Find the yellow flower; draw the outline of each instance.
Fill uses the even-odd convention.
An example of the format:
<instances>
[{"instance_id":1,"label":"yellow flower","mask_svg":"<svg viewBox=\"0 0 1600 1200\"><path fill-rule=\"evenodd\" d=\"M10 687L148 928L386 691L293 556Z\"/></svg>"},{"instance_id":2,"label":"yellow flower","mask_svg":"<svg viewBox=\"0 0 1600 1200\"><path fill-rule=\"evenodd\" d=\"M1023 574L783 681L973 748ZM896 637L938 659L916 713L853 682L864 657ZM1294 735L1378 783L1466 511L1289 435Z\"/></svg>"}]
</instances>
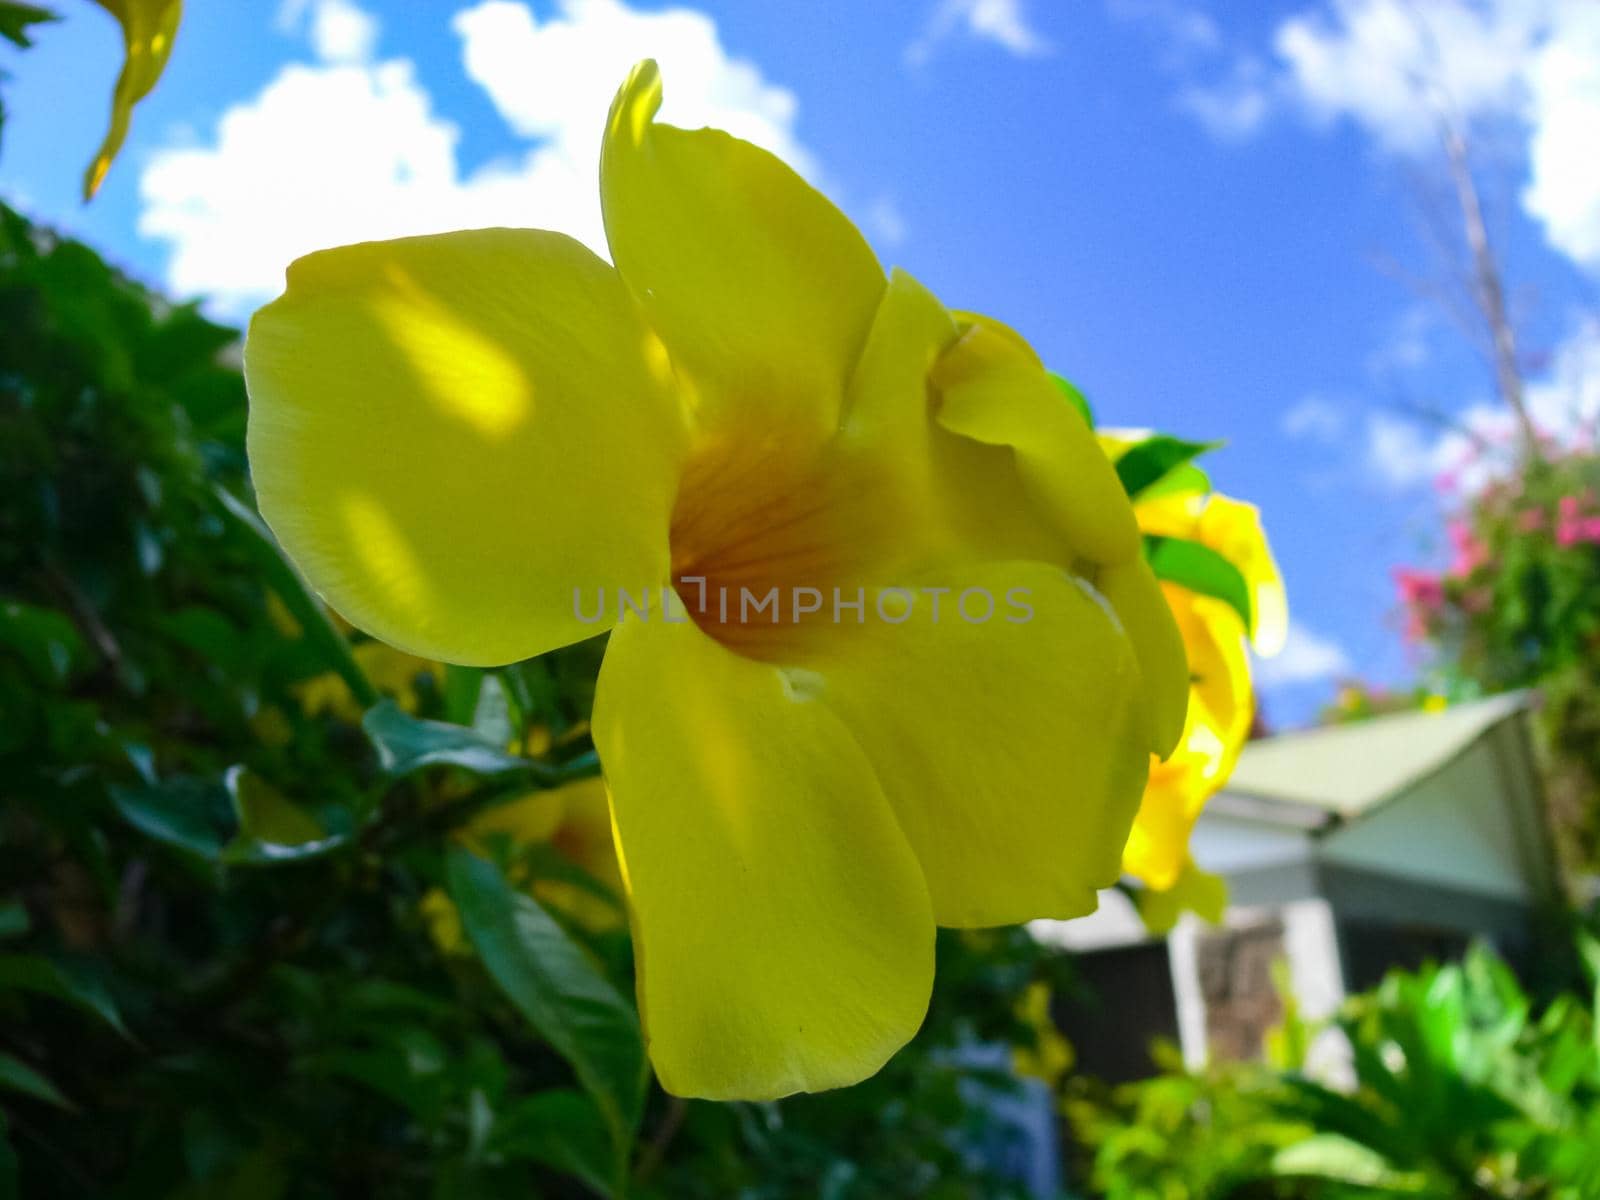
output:
<instances>
[{"instance_id":1,"label":"yellow flower","mask_svg":"<svg viewBox=\"0 0 1600 1200\"><path fill-rule=\"evenodd\" d=\"M406 653L382 642L368 641L353 646L351 653L362 673L380 693L393 698L405 712L416 713L419 703L417 684L419 676L428 675L442 683L443 664ZM327 713L353 724L359 724L363 714L363 707L337 672L330 671L307 680L295 689L303 709L309 716Z\"/></svg>"},{"instance_id":2,"label":"yellow flower","mask_svg":"<svg viewBox=\"0 0 1600 1200\"><path fill-rule=\"evenodd\" d=\"M1150 535L1181 537L1197 541L1215 551L1239 570L1250 593L1253 615L1250 645L1262 656L1272 656L1282 648L1287 632L1287 604L1281 575L1272 554L1256 506L1218 493L1191 492L1162 496L1138 503L1135 510L1141 530Z\"/></svg>"},{"instance_id":3,"label":"yellow flower","mask_svg":"<svg viewBox=\"0 0 1600 1200\"><path fill-rule=\"evenodd\" d=\"M620 868L613 848L607 798L603 781L597 777L574 781L553 789L535 791L485 810L458 834L463 841L481 851L492 851L495 838L506 838L516 848L545 843L620 898L624 890ZM616 906L581 883L542 876L530 879L525 871L512 870L510 880L549 907L559 909L590 930L600 932L618 927L622 917ZM456 907L441 889L432 889L422 898L422 913L437 944L448 954L464 949L465 939Z\"/></svg>"},{"instance_id":4,"label":"yellow flower","mask_svg":"<svg viewBox=\"0 0 1600 1200\"><path fill-rule=\"evenodd\" d=\"M1053 1088L1075 1061L1075 1055L1071 1043L1061 1034L1051 1015L1052 989L1044 981L1033 981L1028 984L1015 1008L1017 1018L1033 1032L1032 1046L1012 1048L1012 1063L1014 1071L1021 1076L1036 1078Z\"/></svg>"},{"instance_id":5,"label":"yellow flower","mask_svg":"<svg viewBox=\"0 0 1600 1200\"><path fill-rule=\"evenodd\" d=\"M382 642L364 641L352 647L351 654L362 673L377 691L394 699L404 711L415 714L419 705L418 676L430 675L439 686L443 683L444 667L441 663L405 653ZM330 670L297 684L294 691L304 713L314 716L326 713L353 724L360 724L365 709L339 673ZM274 627L287 638L299 638L302 633L300 624L275 593L269 593L266 600L267 617ZM352 628L336 611L329 614L335 629L341 634L348 635Z\"/></svg>"},{"instance_id":6,"label":"yellow flower","mask_svg":"<svg viewBox=\"0 0 1600 1200\"><path fill-rule=\"evenodd\" d=\"M1253 635L1248 639L1244 622L1230 604L1168 583L1161 584L1183 637L1191 678L1187 718L1177 747L1165 762L1153 762L1145 793L1124 853L1124 869L1158 892L1184 886L1184 895L1205 897L1207 911L1216 907L1216 888L1189 862L1189 834L1206 801L1225 784L1250 733L1255 710L1247 648L1252 643L1259 654L1272 654L1282 645L1288 615L1281 579L1254 506L1214 493L1194 492L1162 496L1135 504L1136 515L1145 534L1192 539L1217 552L1240 570L1250 591L1254 620ZM1103 438L1115 454L1115 434Z\"/></svg>"},{"instance_id":7,"label":"yellow flower","mask_svg":"<svg viewBox=\"0 0 1600 1200\"><path fill-rule=\"evenodd\" d=\"M1183 726L1187 674L1177 629L1139 552L1138 527L1109 462L1023 340L1000 323L950 311L903 271L888 277L849 221L775 157L723 133L656 124L662 86L650 61L627 79L607 119L599 186L613 267L565 236L537 230L488 230L366 244L311 255L290 267L287 294L254 317L246 350L252 467L262 512L311 583L356 625L413 654L479 666L523 659L611 628L593 715L639 965L639 1004L657 1074L678 1095L762 1099L847 1084L871 1074L918 1029L930 994L935 924L979 926L1091 912L1097 888L1113 883L1152 752L1169 751ZM619 591L651 608L622 618Z\"/></svg>"},{"instance_id":8,"label":"yellow flower","mask_svg":"<svg viewBox=\"0 0 1600 1200\"><path fill-rule=\"evenodd\" d=\"M124 62L113 92L109 130L83 178L83 196L86 201L95 196L126 136L134 105L151 91L159 79L170 55L181 17L182 0L95 0L114 16L121 27L124 46Z\"/></svg>"}]
</instances>

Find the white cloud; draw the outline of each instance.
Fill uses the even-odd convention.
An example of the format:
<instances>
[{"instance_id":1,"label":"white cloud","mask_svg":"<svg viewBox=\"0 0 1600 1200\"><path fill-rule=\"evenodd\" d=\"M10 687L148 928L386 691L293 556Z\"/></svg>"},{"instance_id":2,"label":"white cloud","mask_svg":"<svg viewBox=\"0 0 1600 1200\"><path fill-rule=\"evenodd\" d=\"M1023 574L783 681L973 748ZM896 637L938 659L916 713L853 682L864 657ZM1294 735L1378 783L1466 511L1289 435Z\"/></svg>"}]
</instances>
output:
<instances>
[{"instance_id":1,"label":"white cloud","mask_svg":"<svg viewBox=\"0 0 1600 1200\"><path fill-rule=\"evenodd\" d=\"M1289 437L1324 444L1332 444L1340 439L1346 429L1346 414L1343 408L1320 396L1313 395L1305 397L1285 412L1280 422L1282 431Z\"/></svg>"},{"instance_id":2,"label":"white cloud","mask_svg":"<svg viewBox=\"0 0 1600 1200\"><path fill-rule=\"evenodd\" d=\"M1590 0L1319 0L1277 24L1272 40L1274 59L1270 66L1249 53L1234 53L1220 79L1207 81L1186 69L1177 102L1220 140L1237 141L1255 134L1275 111L1291 108L1320 126L1351 121L1389 153L1410 156L1437 151L1440 114L1469 123L1488 121L1517 128L1527 139L1529 181L1521 196L1524 211L1541 224L1552 247L1588 269L1600 272L1600 171L1592 167L1600 118L1600 3ZM1113 14L1165 8L1167 0L1111 0ZM1163 35L1169 58L1174 34ZM1215 57L1227 49L1212 42Z\"/></svg>"},{"instance_id":3,"label":"white cloud","mask_svg":"<svg viewBox=\"0 0 1600 1200\"><path fill-rule=\"evenodd\" d=\"M712 123L766 147L815 177L815 159L793 133L798 104L792 93L767 83L754 65L727 55L710 18L685 8L640 13L615 0L560 0L556 15L541 24L524 4L492 0L459 13L454 21L468 73L485 91L527 148L467 173L456 155L460 131L437 113L410 60L374 60L377 23L347 0L322 0L309 9L316 64L288 64L258 95L225 111L211 139L157 151L142 174L140 233L170 243L167 282L179 294L207 293L222 312L238 314L281 290L286 263L311 250L356 241L494 225L535 226L566 231L605 253L597 190L599 137L612 94L636 59L650 55L661 63L666 83L663 119L692 127ZM299 21L307 7L286 13Z\"/></svg>"},{"instance_id":4,"label":"white cloud","mask_svg":"<svg viewBox=\"0 0 1600 1200\"><path fill-rule=\"evenodd\" d=\"M1393 320L1384 342L1367 357L1368 372L1378 375L1409 371L1425 366L1432 357L1432 335L1439 322L1439 314L1433 306L1415 302L1406 308Z\"/></svg>"},{"instance_id":5,"label":"white cloud","mask_svg":"<svg viewBox=\"0 0 1600 1200\"><path fill-rule=\"evenodd\" d=\"M1527 212L1543 223L1548 240L1556 248L1590 270L1600 272L1600 170L1595 165L1600 156L1600 26L1600 4L1584 4L1565 10L1558 32L1541 47L1528 69L1530 141L1530 181L1521 199Z\"/></svg>"},{"instance_id":6,"label":"white cloud","mask_svg":"<svg viewBox=\"0 0 1600 1200\"><path fill-rule=\"evenodd\" d=\"M1509 408L1497 400L1482 399L1453 416L1453 428L1440 434L1436 428L1393 413L1369 413L1364 430L1365 466L1378 481L1399 492L1432 482L1463 494L1474 494L1492 481L1510 474L1516 467L1521 433ZM1591 316L1577 321L1554 351L1545 370L1525 384L1524 400L1536 430L1557 448L1595 444L1600 433L1600 320ZM1285 432L1316 430L1322 415L1308 400L1285 416Z\"/></svg>"},{"instance_id":7,"label":"white cloud","mask_svg":"<svg viewBox=\"0 0 1600 1200\"><path fill-rule=\"evenodd\" d=\"M959 34L996 44L1017 57L1040 57L1051 53L1052 44L1032 27L1025 14L1022 0L940 0L920 34L905 50L906 61L915 66L925 64L942 43Z\"/></svg>"},{"instance_id":8,"label":"white cloud","mask_svg":"<svg viewBox=\"0 0 1600 1200\"><path fill-rule=\"evenodd\" d=\"M1429 434L1414 421L1390 413L1379 412L1368 414L1366 426L1366 452L1368 465L1379 481L1397 490L1405 490L1434 480L1444 468L1448 458L1444 441Z\"/></svg>"},{"instance_id":9,"label":"white cloud","mask_svg":"<svg viewBox=\"0 0 1600 1200\"><path fill-rule=\"evenodd\" d=\"M359 62L370 58L377 41L378 25L376 19L347 0L321 0L314 9L311 34L313 47L318 57L328 62Z\"/></svg>"},{"instance_id":10,"label":"white cloud","mask_svg":"<svg viewBox=\"0 0 1600 1200\"><path fill-rule=\"evenodd\" d=\"M1274 42L1293 96L1315 117L1322 120L1352 118L1392 151L1415 152L1436 146L1439 109L1467 118L1510 108L1520 95L1523 70L1543 27L1540 11L1546 6L1533 0L1501 0L1494 4L1469 0L1334 0L1330 12L1310 12L1289 18L1278 27Z\"/></svg>"},{"instance_id":11,"label":"white cloud","mask_svg":"<svg viewBox=\"0 0 1600 1200\"><path fill-rule=\"evenodd\" d=\"M1349 654L1333 639L1315 632L1296 622L1291 622L1283 648L1271 658L1256 658L1254 664L1255 680L1264 688L1278 688L1322 682L1351 674L1354 668Z\"/></svg>"},{"instance_id":12,"label":"white cloud","mask_svg":"<svg viewBox=\"0 0 1600 1200\"><path fill-rule=\"evenodd\" d=\"M1185 0L1110 0L1109 11L1115 19L1141 25L1155 35L1163 45L1169 62L1175 65L1193 56L1207 54L1220 50L1224 43L1221 31L1209 15Z\"/></svg>"},{"instance_id":13,"label":"white cloud","mask_svg":"<svg viewBox=\"0 0 1600 1200\"><path fill-rule=\"evenodd\" d=\"M1547 371L1525 386L1524 400L1535 429L1558 447L1595 446L1600 428L1600 320L1591 316L1576 323L1552 355ZM1469 495L1514 470L1520 432L1504 404L1483 402L1470 407L1459 417L1460 430L1440 436L1431 451L1439 472L1450 478L1455 488Z\"/></svg>"},{"instance_id":14,"label":"white cloud","mask_svg":"<svg viewBox=\"0 0 1600 1200\"><path fill-rule=\"evenodd\" d=\"M290 32L300 31L310 16L309 36L316 58L326 62L361 62L370 58L379 34L379 23L374 16L359 8L349 0L287 0L280 8L278 22L280 28Z\"/></svg>"},{"instance_id":15,"label":"white cloud","mask_svg":"<svg viewBox=\"0 0 1600 1200\"><path fill-rule=\"evenodd\" d=\"M1235 61L1228 75L1217 82L1205 85L1187 84L1178 94L1178 106L1192 115L1218 140L1226 142L1241 141L1255 134L1270 115L1273 102L1273 82L1260 60L1245 55Z\"/></svg>"},{"instance_id":16,"label":"white cloud","mask_svg":"<svg viewBox=\"0 0 1600 1200\"><path fill-rule=\"evenodd\" d=\"M686 127L714 126L770 150L811 178L817 172L811 155L792 132L799 105L794 93L766 82L755 64L730 57L721 45L715 22L702 12L683 8L644 13L615 0L561 0L556 17L541 23L527 4L516 0L488 0L456 15L451 25L462 40L467 74L484 88L499 113L516 133L545 141L581 170L598 169L599 136L614 92L633 64L647 56L658 60L666 85L660 120Z\"/></svg>"},{"instance_id":17,"label":"white cloud","mask_svg":"<svg viewBox=\"0 0 1600 1200\"><path fill-rule=\"evenodd\" d=\"M885 247L896 247L904 243L909 233L909 228L903 213L897 203L890 196L880 196L867 209L864 215L863 224L868 234Z\"/></svg>"}]
</instances>

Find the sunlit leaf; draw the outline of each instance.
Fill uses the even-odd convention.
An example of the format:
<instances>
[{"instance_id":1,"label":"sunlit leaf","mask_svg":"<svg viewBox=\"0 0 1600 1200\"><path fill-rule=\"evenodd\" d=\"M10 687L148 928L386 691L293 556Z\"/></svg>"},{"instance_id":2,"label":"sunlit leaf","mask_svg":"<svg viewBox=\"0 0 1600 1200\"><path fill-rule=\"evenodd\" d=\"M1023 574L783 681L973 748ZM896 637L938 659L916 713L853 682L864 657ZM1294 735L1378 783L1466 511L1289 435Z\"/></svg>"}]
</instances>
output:
<instances>
[{"instance_id":1,"label":"sunlit leaf","mask_svg":"<svg viewBox=\"0 0 1600 1200\"><path fill-rule=\"evenodd\" d=\"M1180 538L1149 536L1145 538L1145 553L1156 578L1225 602L1237 612L1248 633L1253 627L1253 612L1249 588L1240 570L1214 550L1198 542Z\"/></svg>"},{"instance_id":2,"label":"sunlit leaf","mask_svg":"<svg viewBox=\"0 0 1600 1200\"><path fill-rule=\"evenodd\" d=\"M1368 1147L1337 1134L1320 1133L1277 1151L1272 1160L1273 1172L1281 1176L1321 1178L1358 1187L1391 1189L1396 1192L1421 1192L1425 1181L1397 1170L1385 1157Z\"/></svg>"},{"instance_id":3,"label":"sunlit leaf","mask_svg":"<svg viewBox=\"0 0 1600 1200\"><path fill-rule=\"evenodd\" d=\"M1205 471L1193 462L1187 462L1173 469L1160 479L1143 489L1139 498L1147 501L1166 496L1197 494L1209 494L1213 489L1211 479Z\"/></svg>"},{"instance_id":4,"label":"sunlit leaf","mask_svg":"<svg viewBox=\"0 0 1600 1200\"><path fill-rule=\"evenodd\" d=\"M1115 466L1126 493L1132 499L1141 498L1152 488L1199 455L1216 447L1221 443L1202 443L1189 441L1162 434L1156 434L1132 446L1117 459Z\"/></svg>"}]
</instances>

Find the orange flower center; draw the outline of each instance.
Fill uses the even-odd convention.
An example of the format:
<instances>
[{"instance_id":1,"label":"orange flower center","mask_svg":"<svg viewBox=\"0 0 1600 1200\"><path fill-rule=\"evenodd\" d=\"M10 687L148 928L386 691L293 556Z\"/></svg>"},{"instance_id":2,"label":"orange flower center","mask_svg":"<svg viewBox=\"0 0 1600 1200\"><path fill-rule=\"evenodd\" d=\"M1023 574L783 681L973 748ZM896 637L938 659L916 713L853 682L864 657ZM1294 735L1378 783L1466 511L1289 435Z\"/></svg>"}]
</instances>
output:
<instances>
[{"instance_id":1,"label":"orange flower center","mask_svg":"<svg viewBox=\"0 0 1600 1200\"><path fill-rule=\"evenodd\" d=\"M687 463L670 525L671 575L680 602L702 630L738 654L766 661L794 661L826 627L856 622L857 589L870 609L873 593L863 581L866 566L880 556L882 522L873 507L874 489L862 471L830 444L776 430L743 430L710 439Z\"/></svg>"}]
</instances>

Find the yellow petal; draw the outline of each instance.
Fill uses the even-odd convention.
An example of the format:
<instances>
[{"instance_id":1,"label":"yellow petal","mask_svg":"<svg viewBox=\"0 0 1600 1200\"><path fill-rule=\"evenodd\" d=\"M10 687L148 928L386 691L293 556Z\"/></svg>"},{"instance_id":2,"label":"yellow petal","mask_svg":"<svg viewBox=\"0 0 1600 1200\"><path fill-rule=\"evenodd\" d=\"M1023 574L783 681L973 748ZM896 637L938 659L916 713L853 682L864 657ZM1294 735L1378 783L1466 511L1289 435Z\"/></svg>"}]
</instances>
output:
<instances>
[{"instance_id":1,"label":"yellow petal","mask_svg":"<svg viewBox=\"0 0 1600 1200\"><path fill-rule=\"evenodd\" d=\"M568 860L581 867L599 881L615 888L620 896L622 884L614 850L608 797L603 778L595 776L566 784L555 790L565 804L561 820L550 840Z\"/></svg>"},{"instance_id":2,"label":"yellow petal","mask_svg":"<svg viewBox=\"0 0 1600 1200\"><path fill-rule=\"evenodd\" d=\"M459 912L447 892L441 887L432 887L425 892L418 904L419 913L428 932L435 944L442 953L453 956L467 953L468 945Z\"/></svg>"},{"instance_id":3,"label":"yellow petal","mask_svg":"<svg viewBox=\"0 0 1600 1200\"><path fill-rule=\"evenodd\" d=\"M1114 883L1148 767L1148 737L1137 662L1103 598L1062 570L1036 563L1003 563L967 568L961 575L927 583L955 589L943 596L884 592L886 612L905 616L901 624L877 620L843 630L829 656L814 663L822 694L866 751L925 872L939 924L964 927L1014 923L1038 917L1072 918L1095 910L1097 889ZM965 612L974 618L985 608L980 591L994 597L994 616L981 623L963 617L962 593L970 588Z\"/></svg>"},{"instance_id":4,"label":"yellow petal","mask_svg":"<svg viewBox=\"0 0 1600 1200\"><path fill-rule=\"evenodd\" d=\"M495 666L597 634L607 625L579 618L594 615L600 589L651 587L667 575L667 527L684 437L661 354L616 273L576 241L549 232L499 229L364 244L314 254L290 266L287 294L255 315L246 345L245 372L250 394L249 453L258 502L274 533L318 592L355 625L411 653L456 663Z\"/></svg>"},{"instance_id":5,"label":"yellow petal","mask_svg":"<svg viewBox=\"0 0 1600 1200\"><path fill-rule=\"evenodd\" d=\"M634 928L640 1006L653 1063L664 1087L675 1094L718 1099L764 1099L851 1084L872 1074L915 1033L927 1007L933 967L933 919L922 875L861 751L829 709L797 688L783 669L733 655L693 625L629 620L615 629L602 669L595 706L594 731L613 801L613 815Z\"/></svg>"},{"instance_id":6,"label":"yellow petal","mask_svg":"<svg viewBox=\"0 0 1600 1200\"><path fill-rule=\"evenodd\" d=\"M116 18L121 26L124 45L124 62L113 92L109 129L84 178L83 193L85 201L93 198L126 137L134 105L151 91L159 79L170 55L182 13L182 0L95 0Z\"/></svg>"},{"instance_id":7,"label":"yellow petal","mask_svg":"<svg viewBox=\"0 0 1600 1200\"><path fill-rule=\"evenodd\" d=\"M599 776L568 783L556 790L564 805L560 824L549 837L552 845L566 858L614 894L615 903L576 883L557 879L542 879L534 886L538 899L565 912L584 927L597 932L619 927L623 919L622 903L625 891L614 845L609 803L605 783Z\"/></svg>"},{"instance_id":8,"label":"yellow petal","mask_svg":"<svg viewBox=\"0 0 1600 1200\"><path fill-rule=\"evenodd\" d=\"M1138 504L1135 510L1139 525L1145 534L1186 538L1208 546L1240 570L1250 591L1253 621L1252 643L1259 655L1272 655L1281 648L1287 632L1287 611L1285 590L1256 506L1216 493L1186 493L1162 496Z\"/></svg>"},{"instance_id":9,"label":"yellow petal","mask_svg":"<svg viewBox=\"0 0 1600 1200\"><path fill-rule=\"evenodd\" d=\"M1017 334L1000 324L978 319L934 367L932 380L939 393L938 420L945 428L984 444L1013 447L1019 471L1032 497L1066 537L1076 553L1100 563L1124 562L1138 554L1138 526L1117 475L1080 413L1057 389L1030 348Z\"/></svg>"},{"instance_id":10,"label":"yellow petal","mask_svg":"<svg viewBox=\"0 0 1600 1200\"><path fill-rule=\"evenodd\" d=\"M1154 763L1124 855L1124 869L1157 890L1173 887L1187 860L1191 830L1207 799L1224 785L1250 732L1254 710L1243 624L1229 604L1170 585L1162 587L1181 633L1190 666L1191 682L1187 716L1180 741L1165 763Z\"/></svg>"},{"instance_id":11,"label":"yellow petal","mask_svg":"<svg viewBox=\"0 0 1600 1200\"><path fill-rule=\"evenodd\" d=\"M636 66L612 105L602 155L601 190L606 232L613 259L682 369L698 384L708 413L749 408L784 419L795 414L818 431L833 428L843 391L885 285L883 273L866 241L844 215L775 156L718 130L687 131L653 122L663 94L661 79L653 60Z\"/></svg>"},{"instance_id":12,"label":"yellow petal","mask_svg":"<svg viewBox=\"0 0 1600 1200\"><path fill-rule=\"evenodd\" d=\"M1198 812L1215 788L1209 782L1203 759L1180 752L1166 762L1153 762L1135 822L1123 853L1123 870L1158 891L1175 885L1189 853L1189 841Z\"/></svg>"},{"instance_id":13,"label":"yellow petal","mask_svg":"<svg viewBox=\"0 0 1600 1200\"><path fill-rule=\"evenodd\" d=\"M1249 735L1254 716L1254 696L1242 622L1229 604L1210 597L1178 594L1181 590L1169 585L1164 588L1188 649L1192 681L1189 719L1185 727L1184 746L1208 753L1208 772L1219 788L1224 783Z\"/></svg>"},{"instance_id":14,"label":"yellow petal","mask_svg":"<svg viewBox=\"0 0 1600 1200\"><path fill-rule=\"evenodd\" d=\"M1189 668L1180 631L1157 580L1148 564L1141 557L1100 569L1095 582L1117 614L1133 644L1143 678L1145 703L1149 716L1151 735L1150 749L1164 758L1177 744L1183 729L1190 691Z\"/></svg>"},{"instance_id":15,"label":"yellow petal","mask_svg":"<svg viewBox=\"0 0 1600 1200\"><path fill-rule=\"evenodd\" d=\"M477 847L487 849L495 837L503 837L516 846L525 846L547 841L555 834L565 816L567 789L578 785L570 784L560 788L530 791L512 800L485 808L461 831L466 839Z\"/></svg>"},{"instance_id":16,"label":"yellow petal","mask_svg":"<svg viewBox=\"0 0 1600 1200\"><path fill-rule=\"evenodd\" d=\"M882 571L950 559L970 560L1027 559L1071 563L1073 551L1028 498L1010 448L985 444L950 432L934 420L929 373L960 335L956 320L929 291L905 271L894 270L847 391L847 407L838 445L843 460L869 468L877 483L860 517L896 525L892 543L900 551L898 563L880 563Z\"/></svg>"},{"instance_id":17,"label":"yellow petal","mask_svg":"<svg viewBox=\"0 0 1600 1200\"><path fill-rule=\"evenodd\" d=\"M1253 616L1252 644L1258 653L1269 656L1281 649L1287 634L1287 610L1285 592L1280 573L1266 538L1257 506L1214 493L1200 513L1198 538L1240 569L1251 592Z\"/></svg>"}]
</instances>

